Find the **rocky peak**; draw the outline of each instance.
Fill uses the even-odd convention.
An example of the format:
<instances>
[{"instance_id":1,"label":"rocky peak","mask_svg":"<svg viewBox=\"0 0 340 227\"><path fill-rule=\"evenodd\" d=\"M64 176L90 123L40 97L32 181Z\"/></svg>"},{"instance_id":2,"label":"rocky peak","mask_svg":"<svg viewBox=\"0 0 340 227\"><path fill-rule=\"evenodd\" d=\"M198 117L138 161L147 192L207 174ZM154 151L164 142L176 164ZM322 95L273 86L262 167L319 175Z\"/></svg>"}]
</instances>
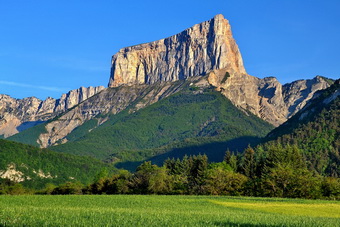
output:
<instances>
[{"instance_id":1,"label":"rocky peak","mask_svg":"<svg viewBox=\"0 0 340 227\"><path fill-rule=\"evenodd\" d=\"M288 109L287 118L291 117L292 116L304 107L309 100L312 99L316 91L322 90L327 88L330 86L328 82L323 78L319 76L317 76L312 79L303 80L299 80L283 85L282 90L283 90L284 102L285 102Z\"/></svg>"},{"instance_id":2,"label":"rocky peak","mask_svg":"<svg viewBox=\"0 0 340 227\"><path fill-rule=\"evenodd\" d=\"M236 73L245 74L242 58L237 45L233 38L229 22L220 13L210 20L193 26L176 35L167 38L152 42L128 47L122 49L112 57L112 63L110 80L108 86L115 87L124 84L152 84L158 81L174 81L200 75L204 75L212 70L219 69L226 69L232 73Z\"/></svg>"},{"instance_id":3,"label":"rocky peak","mask_svg":"<svg viewBox=\"0 0 340 227\"><path fill-rule=\"evenodd\" d=\"M324 89L330 86L328 82L320 76L310 80L299 80L283 85L274 77L267 77L262 79L245 74L239 74L237 73L231 74L224 69L220 70L214 70L209 73L208 77L209 83L213 85L235 105L252 113L272 124L277 127L305 106L307 102L311 99L316 91Z\"/></svg>"},{"instance_id":4,"label":"rocky peak","mask_svg":"<svg viewBox=\"0 0 340 227\"><path fill-rule=\"evenodd\" d=\"M87 99L97 93L105 89L102 85L98 87L92 87L86 88L82 87L78 89L72 90L66 94L63 94L60 99L55 99L50 97L43 101L35 97L30 97L22 99L16 99L11 97L7 95L0 95L0 135L7 137L17 133L23 129L30 127L48 120L62 113Z\"/></svg>"},{"instance_id":5,"label":"rocky peak","mask_svg":"<svg viewBox=\"0 0 340 227\"><path fill-rule=\"evenodd\" d=\"M129 85L136 84L152 84L159 81L175 81L195 76L208 75L208 82L233 102L233 104L252 113L276 126L280 125L304 106L317 90L326 88L330 85L321 77L317 77L312 80L297 81L283 86L273 76L262 79L248 75L245 70L239 49L233 38L229 22L220 13L210 20L193 26L176 35L167 38L152 42L124 48L112 57L112 63L109 87L116 87L125 84Z\"/></svg>"},{"instance_id":6,"label":"rocky peak","mask_svg":"<svg viewBox=\"0 0 340 227\"><path fill-rule=\"evenodd\" d=\"M145 99L135 105L136 110L150 104L179 91L179 84L184 84L196 78L200 83L213 86L231 101L234 105L248 113L250 112L276 126L280 125L306 105L307 101L311 99L316 91L329 87L326 79L319 77L310 80L302 80L283 85L274 77L269 77L261 79L247 74L244 68L240 52L233 38L229 22L221 15L216 15L213 19L193 26L176 35L157 41L124 48L112 57L112 63L109 87L116 87L107 89L103 87L91 88L80 88L69 92L57 100L49 98L44 101L33 98L17 100L5 95L0 96L0 135L10 136L16 133L24 125L33 126L36 122L40 123L59 115L58 120L47 123L45 127L46 132L41 134L37 142L43 147L53 145L59 141L66 142L66 136L77 127L101 113L108 113L115 114L123 110L144 95ZM75 106L72 110L65 111ZM93 96L103 90L100 94Z\"/></svg>"},{"instance_id":7,"label":"rocky peak","mask_svg":"<svg viewBox=\"0 0 340 227\"><path fill-rule=\"evenodd\" d=\"M68 94L63 94L60 99L59 99L54 111L61 111L66 110L82 102L91 97L95 94L105 89L102 85L97 87L92 87L84 88L86 87L81 87L78 89L72 90L67 93Z\"/></svg>"}]
</instances>

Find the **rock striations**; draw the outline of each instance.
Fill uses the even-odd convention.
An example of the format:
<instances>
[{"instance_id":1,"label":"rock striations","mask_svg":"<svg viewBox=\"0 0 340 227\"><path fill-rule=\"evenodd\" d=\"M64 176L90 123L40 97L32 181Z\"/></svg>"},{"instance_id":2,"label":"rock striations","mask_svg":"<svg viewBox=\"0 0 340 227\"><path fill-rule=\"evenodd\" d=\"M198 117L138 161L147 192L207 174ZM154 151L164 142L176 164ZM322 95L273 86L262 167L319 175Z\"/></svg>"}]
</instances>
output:
<instances>
[{"instance_id":1,"label":"rock striations","mask_svg":"<svg viewBox=\"0 0 340 227\"><path fill-rule=\"evenodd\" d=\"M50 97L43 101L37 98L33 97L26 98L22 99L15 99L7 95L0 95L0 135L6 137L10 136L35 125L39 124L52 118L62 113L101 91L105 89L102 85L98 87L90 87L88 88L82 87L78 89L72 90L66 94L63 94L60 99L54 99Z\"/></svg>"},{"instance_id":2,"label":"rock striations","mask_svg":"<svg viewBox=\"0 0 340 227\"><path fill-rule=\"evenodd\" d=\"M40 134L36 142L43 147L67 142L66 136L80 125L100 114L115 114L127 108L132 112L182 90L182 87L192 83L202 86L213 86L231 101L235 106L252 113L276 126L281 124L305 106L308 100L312 98L316 91L329 87L327 81L321 77L317 77L311 80L301 80L282 85L273 77L261 79L247 74L237 44L233 38L229 22L221 15L216 15L213 19L194 26L176 35L157 41L124 48L112 57L111 74L107 90L103 87L91 88L82 88L71 91L57 100L50 98L43 101L33 97L20 100L14 99L6 95L0 95L0 135L7 137L33 125L49 120L58 115L58 118L44 124L45 132Z\"/></svg>"},{"instance_id":3,"label":"rock striations","mask_svg":"<svg viewBox=\"0 0 340 227\"><path fill-rule=\"evenodd\" d=\"M276 78L272 77L269 77L261 79L248 75L230 74L225 70L215 70L209 73L208 80L214 86L235 105L243 109L247 110L275 126L278 126L283 123L289 118L304 107L304 106L313 96L316 91L326 88L330 86L326 80L318 76L310 80L299 80L283 85L278 82Z\"/></svg>"},{"instance_id":4,"label":"rock striations","mask_svg":"<svg viewBox=\"0 0 340 227\"><path fill-rule=\"evenodd\" d=\"M60 144L68 142L66 136L75 129L87 121L94 118L100 114L102 115L98 120L98 125L93 127L95 128L107 121L110 114L116 114L128 108L130 113L134 112L182 90L187 87L190 83L194 83L198 86L206 86L209 84L200 82L200 78L195 77L188 80L190 81L181 81L178 83L164 82L166 83L157 83L153 85L141 85L121 86L117 88L109 88L90 98L63 114L59 116L56 120L49 122L45 124L46 133L41 133L36 142L42 147L47 147L53 145Z\"/></svg>"},{"instance_id":5,"label":"rock striations","mask_svg":"<svg viewBox=\"0 0 340 227\"><path fill-rule=\"evenodd\" d=\"M115 87L124 84L152 84L158 81L174 81L194 76L203 75L212 70L219 69L227 69L231 72L246 74L238 47L233 39L229 23L222 15L216 15L213 19L194 26L176 35L157 41L125 48L122 49L112 57L111 77L108 86Z\"/></svg>"},{"instance_id":6,"label":"rock striations","mask_svg":"<svg viewBox=\"0 0 340 227\"><path fill-rule=\"evenodd\" d=\"M111 74L108 87L116 87L121 85L142 84L152 84L158 81L175 81L185 79L193 76L208 75L208 82L219 90L237 106L247 110L261 118L276 126L280 125L296 112L301 109L317 90L326 88L330 85L320 77L311 80L303 81L299 81L282 86L276 79L271 77L262 79L248 75L244 68L242 58L238 47L233 38L229 22L221 15L216 15L213 19L194 26L178 34L162 40L151 42L121 49L119 52L112 57L112 61Z\"/></svg>"}]
</instances>

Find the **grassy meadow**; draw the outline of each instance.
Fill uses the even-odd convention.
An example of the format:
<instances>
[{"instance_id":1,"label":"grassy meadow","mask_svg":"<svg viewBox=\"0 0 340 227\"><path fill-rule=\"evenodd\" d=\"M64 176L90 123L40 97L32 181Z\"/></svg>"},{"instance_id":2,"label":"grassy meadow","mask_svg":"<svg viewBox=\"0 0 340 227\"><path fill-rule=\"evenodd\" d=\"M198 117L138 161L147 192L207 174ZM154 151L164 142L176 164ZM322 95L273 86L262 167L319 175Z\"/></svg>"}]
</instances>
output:
<instances>
[{"instance_id":1,"label":"grassy meadow","mask_svg":"<svg viewBox=\"0 0 340 227\"><path fill-rule=\"evenodd\" d=\"M23 196L0 196L0 226L340 226L340 201L307 200L236 197L194 196L165 196L143 195L76 195L60 196L27 195Z\"/></svg>"}]
</instances>

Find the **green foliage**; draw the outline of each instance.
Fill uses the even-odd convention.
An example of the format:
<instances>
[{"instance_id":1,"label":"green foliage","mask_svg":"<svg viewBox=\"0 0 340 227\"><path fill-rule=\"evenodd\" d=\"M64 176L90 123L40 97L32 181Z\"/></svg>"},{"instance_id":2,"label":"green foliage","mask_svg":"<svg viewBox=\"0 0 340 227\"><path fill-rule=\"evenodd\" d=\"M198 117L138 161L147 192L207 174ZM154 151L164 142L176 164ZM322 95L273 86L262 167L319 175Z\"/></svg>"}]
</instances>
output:
<instances>
[{"instance_id":1,"label":"green foliage","mask_svg":"<svg viewBox=\"0 0 340 227\"><path fill-rule=\"evenodd\" d=\"M121 170L117 172L119 173L113 174L111 177L107 176L101 177L96 179L95 182L83 189L83 193L86 194L122 194L129 193L129 185L132 174L129 172L125 170Z\"/></svg>"},{"instance_id":2,"label":"green foliage","mask_svg":"<svg viewBox=\"0 0 340 227\"><path fill-rule=\"evenodd\" d=\"M241 172L246 176L250 178L255 178L256 170L255 155L255 151L250 147L248 147L244 152L241 165Z\"/></svg>"},{"instance_id":3,"label":"green foliage","mask_svg":"<svg viewBox=\"0 0 340 227\"><path fill-rule=\"evenodd\" d=\"M297 146L283 145L272 142L257 147L254 149L248 147L238 163L238 171L239 171L249 178L243 189L246 195L278 197L301 198L320 198L325 195L321 188L322 177L315 173L307 169L307 165L301 151Z\"/></svg>"},{"instance_id":4,"label":"green foliage","mask_svg":"<svg viewBox=\"0 0 340 227\"><path fill-rule=\"evenodd\" d=\"M67 182L63 184L53 189L54 190L50 193L53 195L59 195L82 194L82 189L83 187L81 183L79 182Z\"/></svg>"},{"instance_id":5,"label":"green foliage","mask_svg":"<svg viewBox=\"0 0 340 227\"><path fill-rule=\"evenodd\" d=\"M304 109L295 115L284 124L273 130L266 138L266 140L273 140L283 144L291 144L300 148L310 170L325 176L340 177L340 97L334 98L340 87L340 81L338 80L328 89L320 91L315 99L308 103Z\"/></svg>"},{"instance_id":6,"label":"green foliage","mask_svg":"<svg viewBox=\"0 0 340 227\"><path fill-rule=\"evenodd\" d=\"M39 147L38 146L40 145L37 143L38 137L39 139L40 134L45 133L47 132L45 128L45 127L47 123L43 123L27 129L10 137L6 138L8 140L14 141L22 143L31 145Z\"/></svg>"},{"instance_id":7,"label":"green foliage","mask_svg":"<svg viewBox=\"0 0 340 227\"><path fill-rule=\"evenodd\" d=\"M4 178L6 179L0 179L0 195L15 195L30 194L31 191L23 186L22 184L16 183L13 182L8 179Z\"/></svg>"},{"instance_id":8,"label":"green foliage","mask_svg":"<svg viewBox=\"0 0 340 227\"><path fill-rule=\"evenodd\" d=\"M74 141L84 136L88 133L98 125L98 120L96 119L92 119L90 120L85 122L82 126L83 127L78 127L73 130L67 137L67 140L70 141Z\"/></svg>"},{"instance_id":9,"label":"green foliage","mask_svg":"<svg viewBox=\"0 0 340 227\"><path fill-rule=\"evenodd\" d=\"M237 173L235 173L222 165L219 166L215 166L207 171L207 176L206 181L204 187L204 191L206 194L217 195L242 195L244 192L244 188L245 184L247 181L247 177L241 174Z\"/></svg>"},{"instance_id":10,"label":"green foliage","mask_svg":"<svg viewBox=\"0 0 340 227\"><path fill-rule=\"evenodd\" d=\"M272 197L278 197L301 198L320 198L320 181L317 177L313 177L311 173L306 169L294 169L287 165L281 165L281 164L276 167L270 169L266 176L262 178L263 182L263 191L264 195Z\"/></svg>"},{"instance_id":11,"label":"green foliage","mask_svg":"<svg viewBox=\"0 0 340 227\"><path fill-rule=\"evenodd\" d=\"M150 163L152 162L145 162L140 166L138 167L136 173L133 177L131 183L132 192L146 194L144 193L159 194L169 194L172 189L172 181L171 177L167 173L167 169L164 167L159 167Z\"/></svg>"},{"instance_id":12,"label":"green foliage","mask_svg":"<svg viewBox=\"0 0 340 227\"><path fill-rule=\"evenodd\" d=\"M5 171L10 166L14 166L15 170L23 173L25 180L22 184L27 187L36 188L43 188L45 184L49 183L58 184L68 181L73 177L75 181L79 181L87 184L91 182L101 169L108 168L111 172L113 168L99 161L89 157L81 157L67 154L63 154L51 151L45 149L41 149L28 145L21 144L16 142L3 140L0 139L0 170Z\"/></svg>"},{"instance_id":13,"label":"green foliage","mask_svg":"<svg viewBox=\"0 0 340 227\"><path fill-rule=\"evenodd\" d=\"M108 121L86 134L82 132L88 130L88 126L81 126L73 132L81 132L81 137L70 133L71 142L50 148L57 151L81 155L89 155L103 160L127 162L143 161L153 157L161 159L159 161L153 160L160 164L168 157L183 157L185 152L179 150L185 148L190 154L188 147L192 147L195 152L206 153L213 161L222 161L226 146L235 151L244 149L249 143L253 144L259 141L259 137L264 136L273 126L250 114L247 115L235 107L223 96L219 93L208 89L200 93L196 93L188 89L157 102L136 112L130 114L128 110L110 116ZM199 150L200 146L205 148ZM196 155L199 153L191 153Z\"/></svg>"},{"instance_id":14,"label":"green foliage","mask_svg":"<svg viewBox=\"0 0 340 227\"><path fill-rule=\"evenodd\" d=\"M244 155L237 157L237 164L236 168L232 168L226 161L208 164L208 159L206 155L190 156L185 156L182 160L178 159L167 159L161 167L153 164L149 161L141 164L134 173L123 170L111 175L104 169L97 174L93 183L84 186L79 182L67 182L57 186L48 183L45 188L34 193L39 194L51 194L55 195L76 194L184 194L207 195L249 195L273 197L302 198L307 198L312 199L319 198L340 199L340 183L338 178L323 177L313 173L307 169L299 150L295 147L270 144L259 147L254 150L249 147ZM33 193L33 191L28 191L19 184L4 180L0 185L0 194L24 194ZM233 160L236 155L231 155L229 160ZM233 171L235 169L239 170L240 172Z\"/></svg>"},{"instance_id":15,"label":"green foliage","mask_svg":"<svg viewBox=\"0 0 340 227\"><path fill-rule=\"evenodd\" d=\"M197 91L201 89L200 88L196 86L190 86L189 90L193 91Z\"/></svg>"},{"instance_id":16,"label":"green foliage","mask_svg":"<svg viewBox=\"0 0 340 227\"><path fill-rule=\"evenodd\" d=\"M329 177L325 177L321 184L322 192L323 195L332 199L339 199L340 197L340 180L339 178Z\"/></svg>"},{"instance_id":17,"label":"green foliage","mask_svg":"<svg viewBox=\"0 0 340 227\"><path fill-rule=\"evenodd\" d=\"M236 171L237 169L237 156L233 154L228 150L227 150L223 160L229 167L230 165L231 170Z\"/></svg>"}]
</instances>

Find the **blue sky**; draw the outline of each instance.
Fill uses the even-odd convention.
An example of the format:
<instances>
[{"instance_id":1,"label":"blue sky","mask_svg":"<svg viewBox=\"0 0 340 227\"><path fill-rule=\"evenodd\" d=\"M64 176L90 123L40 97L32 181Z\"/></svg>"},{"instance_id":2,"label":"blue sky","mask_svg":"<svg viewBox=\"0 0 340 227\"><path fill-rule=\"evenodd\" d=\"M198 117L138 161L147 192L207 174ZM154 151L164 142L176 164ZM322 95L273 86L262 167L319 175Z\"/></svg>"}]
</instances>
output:
<instances>
[{"instance_id":1,"label":"blue sky","mask_svg":"<svg viewBox=\"0 0 340 227\"><path fill-rule=\"evenodd\" d=\"M123 47L153 41L173 35L195 24L208 20L220 12L230 21L234 37L241 51L247 72L256 77L275 76L282 83L300 79L306 79L321 75L336 79L340 77L340 0L321 0L317 1L299 0L251 0L247 1L209 0L136 1L72 0L45 1L41 0L10 1L0 0L0 94L7 94L17 98L33 96L43 99L49 96L59 98L61 94L81 86L90 86L107 85L109 78L111 56Z\"/></svg>"}]
</instances>

